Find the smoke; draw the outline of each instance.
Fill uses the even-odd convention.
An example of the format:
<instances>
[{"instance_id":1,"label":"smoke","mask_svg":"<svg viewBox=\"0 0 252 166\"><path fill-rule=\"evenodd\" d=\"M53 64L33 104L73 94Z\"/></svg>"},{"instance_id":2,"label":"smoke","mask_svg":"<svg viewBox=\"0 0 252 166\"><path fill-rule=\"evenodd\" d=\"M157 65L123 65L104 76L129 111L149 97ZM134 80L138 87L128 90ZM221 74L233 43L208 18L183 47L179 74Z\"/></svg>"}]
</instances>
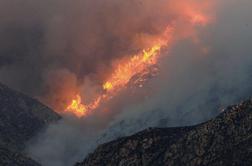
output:
<instances>
[{"instance_id":1,"label":"smoke","mask_svg":"<svg viewBox=\"0 0 252 166\"><path fill-rule=\"evenodd\" d=\"M184 40L177 43L168 54L167 58L161 59L161 73L147 85L148 89L152 88L152 95L143 101L124 109L123 113L118 116L115 121L111 123L109 128L104 132L107 140L131 134L137 131L150 127L155 127L180 126L197 124L205 121L219 114L222 108L250 97L252 91L251 78L252 60L250 43L252 38L251 25L250 10L252 3L247 1L222 1L218 2L218 10L216 10L216 18L215 23L205 28L198 30L198 36L200 43L193 40Z\"/></svg>"},{"instance_id":2,"label":"smoke","mask_svg":"<svg viewBox=\"0 0 252 166\"><path fill-rule=\"evenodd\" d=\"M0 33L2 37L0 41L0 77L1 81L13 87L40 99L59 111L65 108L65 104L78 92L82 92L88 101L106 76L113 70L112 66L114 61L137 52L152 45L152 41L163 32L167 25L176 25L172 46L162 52L163 56L159 63L160 68L158 76L149 80L140 88L126 89L109 103L85 119L76 119L70 115L59 122L48 127L46 131L40 134L29 145L27 151L38 161L47 166L59 166L70 165L79 160L99 144L112 139L131 134L148 127L164 127L196 124L216 116L221 108L250 96L252 89L251 79L252 59L252 49L250 45L252 37L251 26L251 11L252 3L245 0L222 0L213 5L211 1L189 0L169 1L157 0L110 0L106 1L100 0L68 1L56 0L43 2L31 0L25 2L0 0ZM187 16L193 11L206 14L213 17L210 24L201 26L190 27Z\"/></svg>"},{"instance_id":3,"label":"smoke","mask_svg":"<svg viewBox=\"0 0 252 166\"><path fill-rule=\"evenodd\" d=\"M150 46L153 40L163 32L167 25L179 20L183 20L186 15L181 9L187 10L189 4L194 8L198 10L198 4L207 5L208 3L195 0L191 0L187 2L181 0L175 3L170 1L134 0L130 1L114 0L104 1L100 0L68 1L57 0L51 1L32 1L30 0L25 2L1 0L1 13L0 11L1 24L0 33L2 37L0 40L0 64L1 71L0 75L1 81L16 89L18 89L38 98L56 110L60 111L66 108L66 104L73 98L73 94L83 88L87 79L91 82L92 86L96 86L100 84L112 69L112 65L114 61L123 57L130 55ZM71 82L71 88L67 89L69 86L69 80L74 78L75 83ZM58 78L61 83L60 88L56 82ZM94 87L85 87L85 89L90 89Z\"/></svg>"}]
</instances>

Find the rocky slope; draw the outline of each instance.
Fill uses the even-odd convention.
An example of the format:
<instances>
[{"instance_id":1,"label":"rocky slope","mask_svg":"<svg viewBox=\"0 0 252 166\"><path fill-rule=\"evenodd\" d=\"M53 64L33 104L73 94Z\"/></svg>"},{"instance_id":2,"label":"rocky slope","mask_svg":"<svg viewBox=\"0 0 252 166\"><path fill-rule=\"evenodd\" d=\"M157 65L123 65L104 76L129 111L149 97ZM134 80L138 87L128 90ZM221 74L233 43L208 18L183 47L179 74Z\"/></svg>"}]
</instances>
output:
<instances>
[{"instance_id":1,"label":"rocky slope","mask_svg":"<svg viewBox=\"0 0 252 166\"><path fill-rule=\"evenodd\" d=\"M248 100L237 105L228 107L219 116L214 119L202 124L190 127L175 128L159 129L155 128L146 130L132 136L123 138L117 140L100 146L82 162L76 164L76 166L153 166L157 165L178 166L178 165L191 166L248 166L252 166L252 100Z\"/></svg>"},{"instance_id":2,"label":"rocky slope","mask_svg":"<svg viewBox=\"0 0 252 166\"><path fill-rule=\"evenodd\" d=\"M30 159L26 157L21 154L28 140L29 140L50 123L59 119L60 119L60 116L47 107L42 104L36 100L29 97L23 94L13 90L4 85L0 84L0 165L9 165L13 166L18 165L34 165L38 165Z\"/></svg>"}]
</instances>

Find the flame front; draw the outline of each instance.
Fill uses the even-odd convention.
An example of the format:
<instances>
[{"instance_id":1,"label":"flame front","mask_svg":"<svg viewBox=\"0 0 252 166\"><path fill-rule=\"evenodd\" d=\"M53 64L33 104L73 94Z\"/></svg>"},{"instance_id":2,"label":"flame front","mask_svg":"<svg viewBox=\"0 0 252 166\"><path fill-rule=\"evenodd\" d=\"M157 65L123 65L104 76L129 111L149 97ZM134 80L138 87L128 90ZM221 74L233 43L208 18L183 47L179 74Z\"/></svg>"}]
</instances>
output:
<instances>
[{"instance_id":1,"label":"flame front","mask_svg":"<svg viewBox=\"0 0 252 166\"><path fill-rule=\"evenodd\" d=\"M66 108L66 111L69 112L74 113L77 117L81 117L86 115L87 111L86 106L82 104L81 97L80 95L76 95L76 98L72 100L71 104Z\"/></svg>"},{"instance_id":2,"label":"flame front","mask_svg":"<svg viewBox=\"0 0 252 166\"><path fill-rule=\"evenodd\" d=\"M173 37L173 33L174 27L168 26L164 32L160 36L156 38L151 47L144 49L138 53L134 55L128 56L130 58L125 58L118 61L114 66L113 71L101 85L99 94L93 99L91 103L85 104L82 103L81 96L78 94L72 101L70 105L66 108L66 112L70 112L74 113L77 117L81 117L86 116L89 112L98 108L102 103L107 101L114 97L117 93L127 86L130 81L133 77L137 75L141 78L145 72L148 68L153 66L153 65L157 64L159 58L161 54L160 53L162 48L166 48L168 47L172 37ZM188 12L189 17L189 21L191 24L204 25L207 23L208 19L204 15L197 13L192 12Z\"/></svg>"},{"instance_id":3,"label":"flame front","mask_svg":"<svg viewBox=\"0 0 252 166\"><path fill-rule=\"evenodd\" d=\"M70 112L74 113L77 117L82 117L86 115L90 111L95 109L99 107L101 102L104 102L114 97L118 92L124 88L125 88L132 78L134 76L138 74L144 73L145 70L149 67L156 64L159 56L161 48L165 46L169 43L170 36L172 29L168 27L164 34L151 48L145 49L139 53L135 55L131 56L131 58L119 61L118 65L115 66L115 70L114 71L102 85L102 93L95 98L91 103L86 105L81 103L81 96L77 95L75 99L73 99L70 105L66 108L66 112Z\"/></svg>"},{"instance_id":4,"label":"flame front","mask_svg":"<svg viewBox=\"0 0 252 166\"><path fill-rule=\"evenodd\" d=\"M124 62L119 63L119 65L117 66L115 71L111 76L103 85L103 89L107 91L111 91L118 90L128 84L128 83L135 74L141 73L149 66L156 64L157 60L157 55L158 57L161 48L161 44L158 44L147 50L143 50L142 53L139 54L134 56L128 60L127 60Z\"/></svg>"}]
</instances>

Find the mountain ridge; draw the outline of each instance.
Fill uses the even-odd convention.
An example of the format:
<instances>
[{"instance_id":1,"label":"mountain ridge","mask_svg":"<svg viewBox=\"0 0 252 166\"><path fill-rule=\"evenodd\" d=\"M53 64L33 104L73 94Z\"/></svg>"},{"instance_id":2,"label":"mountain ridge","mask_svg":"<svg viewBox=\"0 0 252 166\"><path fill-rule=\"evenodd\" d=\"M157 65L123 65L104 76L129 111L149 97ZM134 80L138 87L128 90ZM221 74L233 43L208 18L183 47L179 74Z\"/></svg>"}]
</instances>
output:
<instances>
[{"instance_id":1,"label":"mountain ridge","mask_svg":"<svg viewBox=\"0 0 252 166\"><path fill-rule=\"evenodd\" d=\"M206 122L195 126L174 128L151 128L128 137L121 138L117 140L101 145L83 161L76 164L75 166L97 166L114 165L127 166L131 165L140 166L150 166L161 165L174 166L178 165L199 166L218 165L228 166L232 165L236 166L248 166L252 165L252 98L239 104L227 107L215 118Z\"/></svg>"},{"instance_id":2,"label":"mountain ridge","mask_svg":"<svg viewBox=\"0 0 252 166\"><path fill-rule=\"evenodd\" d=\"M11 166L39 166L39 164L28 157L24 153L25 148L28 141L38 134L40 131L44 129L51 123L58 121L61 117L51 109L41 103L37 100L30 97L20 92L14 90L0 83L0 146L0 165Z\"/></svg>"}]
</instances>

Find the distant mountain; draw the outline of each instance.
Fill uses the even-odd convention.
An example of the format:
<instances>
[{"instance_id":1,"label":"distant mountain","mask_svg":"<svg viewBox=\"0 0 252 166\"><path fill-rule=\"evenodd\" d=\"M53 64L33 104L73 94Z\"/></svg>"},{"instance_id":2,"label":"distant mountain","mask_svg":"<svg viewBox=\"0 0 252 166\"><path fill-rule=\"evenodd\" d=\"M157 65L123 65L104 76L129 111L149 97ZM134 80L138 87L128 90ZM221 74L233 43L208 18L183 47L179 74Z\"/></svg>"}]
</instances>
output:
<instances>
[{"instance_id":1,"label":"distant mountain","mask_svg":"<svg viewBox=\"0 0 252 166\"><path fill-rule=\"evenodd\" d=\"M148 166L195 166L252 166L252 100L248 100L237 105L231 106L227 108L216 118L205 123L190 127L168 128L151 128L131 136L122 138L100 146L82 162L76 164L76 166Z\"/></svg>"},{"instance_id":2,"label":"distant mountain","mask_svg":"<svg viewBox=\"0 0 252 166\"><path fill-rule=\"evenodd\" d=\"M32 165L36 166L35 162L28 158L22 155L22 150L24 150L26 143L34 136L40 131L46 127L50 123L59 120L60 116L54 112L49 108L38 101L27 96L21 93L11 89L4 85L0 84L0 165L8 165L13 166L17 165L32 166Z\"/></svg>"}]
</instances>

